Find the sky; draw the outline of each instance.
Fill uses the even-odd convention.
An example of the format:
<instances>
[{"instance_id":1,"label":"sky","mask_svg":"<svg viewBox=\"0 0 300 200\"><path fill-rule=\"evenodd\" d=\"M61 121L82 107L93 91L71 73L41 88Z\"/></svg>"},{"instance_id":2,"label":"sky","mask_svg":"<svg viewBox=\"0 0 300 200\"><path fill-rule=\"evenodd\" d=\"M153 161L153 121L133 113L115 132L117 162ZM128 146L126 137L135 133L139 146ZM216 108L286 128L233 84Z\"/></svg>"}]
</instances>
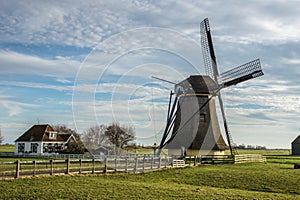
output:
<instances>
[{"instance_id":1,"label":"sky","mask_svg":"<svg viewBox=\"0 0 300 200\"><path fill-rule=\"evenodd\" d=\"M80 133L97 124L109 124L115 121L135 127L137 144L148 144L159 143L165 124L170 90L173 90L173 85L150 78L157 76L177 83L191 75L205 73L203 63L200 42L199 24L205 18L209 18L219 71L223 72L260 57L264 76L222 90L226 114L233 141L238 144L262 145L271 148L290 148L291 143L300 133L300 78L300 1L269 0L229 1L214 0L192 1L141 1L137 0L129 1L33 1L0 0L0 127L6 143L12 143L22 134L34 124L64 124Z\"/></svg>"}]
</instances>

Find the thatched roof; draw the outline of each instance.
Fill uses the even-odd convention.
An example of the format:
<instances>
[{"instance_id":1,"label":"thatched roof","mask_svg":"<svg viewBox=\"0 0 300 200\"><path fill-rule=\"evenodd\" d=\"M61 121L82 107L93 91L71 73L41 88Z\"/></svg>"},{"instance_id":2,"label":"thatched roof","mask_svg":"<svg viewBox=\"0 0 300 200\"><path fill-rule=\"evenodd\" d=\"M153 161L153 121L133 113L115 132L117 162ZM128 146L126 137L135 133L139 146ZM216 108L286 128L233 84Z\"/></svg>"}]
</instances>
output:
<instances>
[{"instance_id":1,"label":"thatched roof","mask_svg":"<svg viewBox=\"0 0 300 200\"><path fill-rule=\"evenodd\" d=\"M50 132L54 132L54 130L50 125L46 124L41 124L43 125L35 125L33 126L29 129L14 142L16 142L39 141L58 141L62 142L65 141L64 138L62 138L58 133L56 139L51 139L49 138L49 134Z\"/></svg>"}]
</instances>

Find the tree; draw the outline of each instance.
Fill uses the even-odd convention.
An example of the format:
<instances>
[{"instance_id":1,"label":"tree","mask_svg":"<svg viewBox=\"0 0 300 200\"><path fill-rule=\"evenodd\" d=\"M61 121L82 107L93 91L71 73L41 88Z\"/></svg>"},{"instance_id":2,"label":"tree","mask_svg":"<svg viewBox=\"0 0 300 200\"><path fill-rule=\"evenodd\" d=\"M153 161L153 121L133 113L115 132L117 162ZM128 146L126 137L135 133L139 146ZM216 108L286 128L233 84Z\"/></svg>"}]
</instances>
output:
<instances>
[{"instance_id":1,"label":"tree","mask_svg":"<svg viewBox=\"0 0 300 200\"><path fill-rule=\"evenodd\" d=\"M77 140L77 136L79 139L79 136L76 131L69 128L65 125L57 124L59 125L52 125L52 128L59 133L66 134L73 134Z\"/></svg>"},{"instance_id":2,"label":"tree","mask_svg":"<svg viewBox=\"0 0 300 200\"><path fill-rule=\"evenodd\" d=\"M81 154L82 154L86 151L85 150L84 144L83 144L79 135L76 131L69 128L65 125L52 125L52 129L53 127L54 131L56 131L61 134L73 134L74 138L75 136L76 141L75 143L73 142L69 144L68 148L61 151L61 153Z\"/></svg>"},{"instance_id":3,"label":"tree","mask_svg":"<svg viewBox=\"0 0 300 200\"><path fill-rule=\"evenodd\" d=\"M4 140L4 136L3 138L1 131L1 127L0 130L0 143L1 145Z\"/></svg>"},{"instance_id":4,"label":"tree","mask_svg":"<svg viewBox=\"0 0 300 200\"><path fill-rule=\"evenodd\" d=\"M105 134L106 126L104 125L97 125L87 129L87 130L83 132L82 136L82 140L85 146L90 150L95 150L100 147L103 146L103 147L107 147L111 145L107 138Z\"/></svg>"},{"instance_id":5,"label":"tree","mask_svg":"<svg viewBox=\"0 0 300 200\"><path fill-rule=\"evenodd\" d=\"M124 146L129 144L129 142L134 141L135 137L135 132L133 127L131 126L120 126L119 123L115 122L114 122L106 128L105 133L105 135L110 142L116 147L114 152L115 154L119 154L119 150L123 148Z\"/></svg>"}]
</instances>

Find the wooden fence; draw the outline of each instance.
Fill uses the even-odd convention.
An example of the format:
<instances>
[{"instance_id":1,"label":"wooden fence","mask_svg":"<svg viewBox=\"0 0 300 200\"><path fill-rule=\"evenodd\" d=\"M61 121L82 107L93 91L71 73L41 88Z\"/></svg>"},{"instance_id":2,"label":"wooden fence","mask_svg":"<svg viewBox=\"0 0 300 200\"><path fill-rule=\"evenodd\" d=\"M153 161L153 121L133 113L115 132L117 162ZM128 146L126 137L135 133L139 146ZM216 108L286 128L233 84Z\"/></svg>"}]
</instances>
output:
<instances>
[{"instance_id":1,"label":"wooden fence","mask_svg":"<svg viewBox=\"0 0 300 200\"><path fill-rule=\"evenodd\" d=\"M13 178L18 178L24 176L51 175L60 174L80 174L89 173L93 174L98 173L123 172L139 173L147 171L151 171L156 170L162 168L172 167L173 158L169 157L141 156L139 157L114 157L116 158L109 157L102 159L71 159L69 158L65 160L44 160L22 161L18 160L15 162L4 162L0 163L0 179ZM184 167L185 165L181 166Z\"/></svg>"},{"instance_id":2,"label":"wooden fence","mask_svg":"<svg viewBox=\"0 0 300 200\"><path fill-rule=\"evenodd\" d=\"M191 165L195 165L193 166L204 164L223 164L227 163L229 164L238 163L257 162L266 162L266 157L256 154L243 154L241 155L234 155L234 157L233 157L229 155L207 155L195 156L185 157L185 163Z\"/></svg>"},{"instance_id":3,"label":"wooden fence","mask_svg":"<svg viewBox=\"0 0 300 200\"><path fill-rule=\"evenodd\" d=\"M202 155L198 156L189 156L185 157L185 163L189 165L193 165L195 166L205 164L221 164L230 163L234 163L234 162L233 158L229 155Z\"/></svg>"},{"instance_id":4,"label":"wooden fence","mask_svg":"<svg viewBox=\"0 0 300 200\"><path fill-rule=\"evenodd\" d=\"M244 154L240 155L235 155L234 158L234 163L240 163L255 162L266 162L266 157L261 155L255 154Z\"/></svg>"},{"instance_id":5,"label":"wooden fence","mask_svg":"<svg viewBox=\"0 0 300 200\"><path fill-rule=\"evenodd\" d=\"M242 155L235 155L234 158L228 155L220 156L199 156L187 157L184 159L177 159L173 157L159 157L151 155L135 156L130 155L126 156L90 158L83 158L77 159L73 158L44 160L22 161L18 160L14 162L0 162L0 179L13 178L18 178L24 176L50 175L61 174L80 174L89 173L93 174L98 173L123 172L139 173L143 172L156 170L161 168L174 167L184 167L187 165L212 164L225 163L235 163L258 162L266 162L266 157L254 154L244 154Z\"/></svg>"},{"instance_id":6,"label":"wooden fence","mask_svg":"<svg viewBox=\"0 0 300 200\"><path fill-rule=\"evenodd\" d=\"M183 160L176 160L174 159L172 163L172 167L185 167L185 161Z\"/></svg>"}]
</instances>

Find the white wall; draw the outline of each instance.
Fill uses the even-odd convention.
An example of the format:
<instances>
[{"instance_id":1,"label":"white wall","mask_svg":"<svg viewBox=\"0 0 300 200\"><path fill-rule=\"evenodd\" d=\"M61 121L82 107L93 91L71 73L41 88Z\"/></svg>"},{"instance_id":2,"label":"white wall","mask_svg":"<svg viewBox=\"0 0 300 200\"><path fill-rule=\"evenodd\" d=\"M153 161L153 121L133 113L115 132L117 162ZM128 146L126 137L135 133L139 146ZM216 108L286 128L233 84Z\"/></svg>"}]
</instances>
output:
<instances>
[{"instance_id":1,"label":"white wall","mask_svg":"<svg viewBox=\"0 0 300 200\"><path fill-rule=\"evenodd\" d=\"M23 155L26 151L28 154L31 150L31 143L37 143L38 145L37 149L37 153L32 153L30 154L36 155L41 154L42 150L42 144L43 142L32 141L30 142L15 142L14 153L16 155ZM18 153L18 145L19 143L23 143L25 144L24 153Z\"/></svg>"}]
</instances>

